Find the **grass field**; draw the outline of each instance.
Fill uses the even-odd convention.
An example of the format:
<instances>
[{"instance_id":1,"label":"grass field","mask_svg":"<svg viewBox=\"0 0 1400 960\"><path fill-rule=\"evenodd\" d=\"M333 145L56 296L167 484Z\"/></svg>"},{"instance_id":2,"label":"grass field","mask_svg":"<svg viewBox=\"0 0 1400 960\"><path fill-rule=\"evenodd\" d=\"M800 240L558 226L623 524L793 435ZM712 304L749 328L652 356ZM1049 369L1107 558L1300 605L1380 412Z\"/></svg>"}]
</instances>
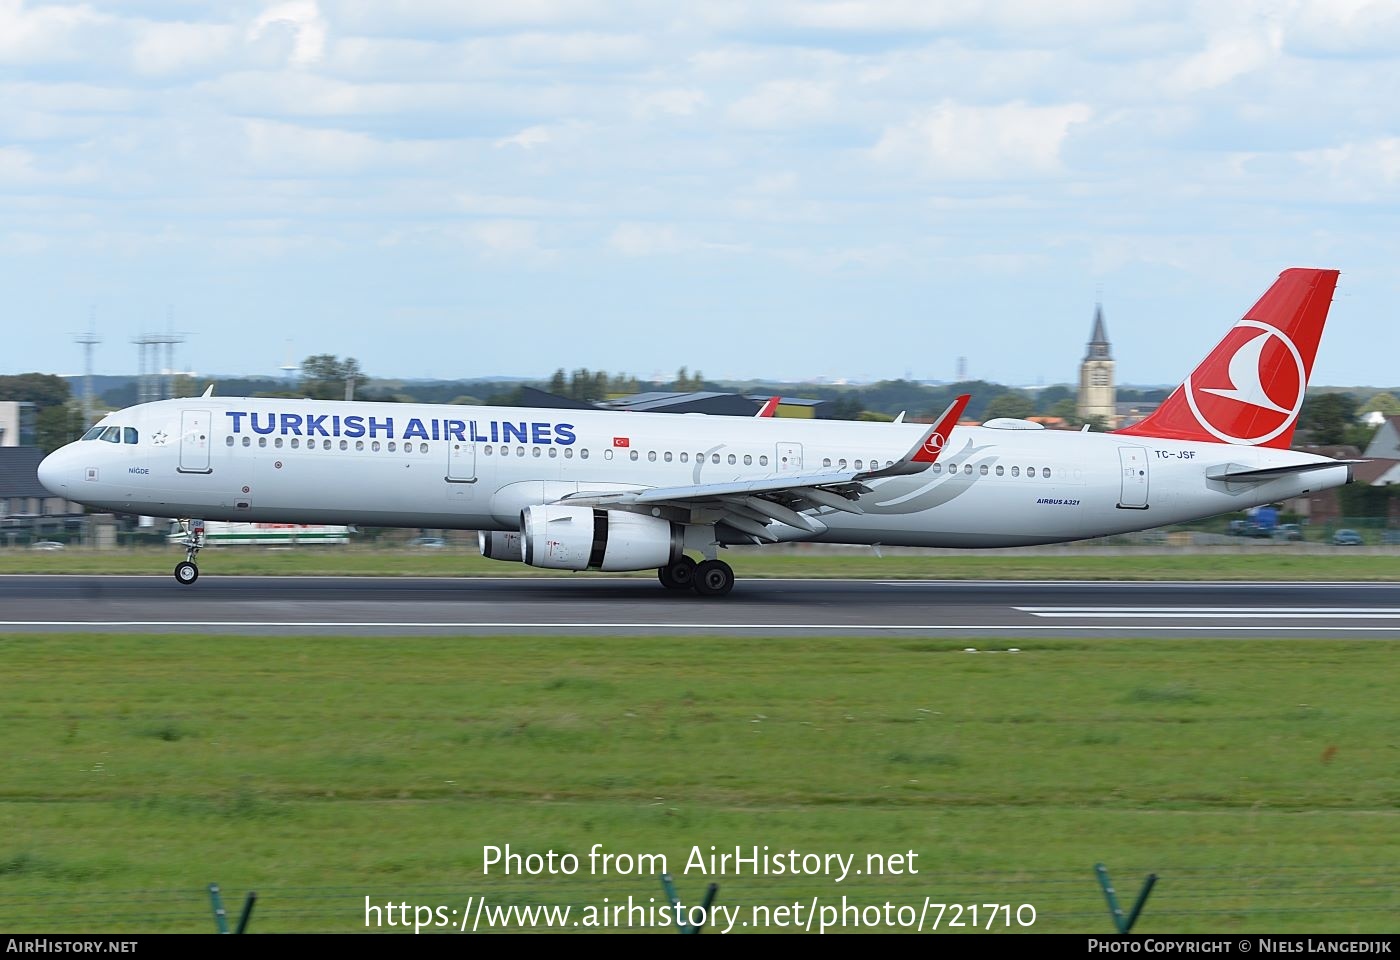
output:
<instances>
[{"instance_id":1,"label":"grass field","mask_svg":"<svg viewBox=\"0 0 1400 960\"><path fill-rule=\"evenodd\" d=\"M868 550L814 549L735 549L722 552L740 578L781 577L826 578L1030 579L1329 580L1400 580L1400 552L1355 554L1343 548L1259 547L1250 546L1175 552L1076 549L1050 554L1020 550L961 552L892 552L878 558ZM332 547L289 549L229 547L205 550L198 558L204 575L557 576L562 572L484 559L473 549L412 550ZM183 554L173 549L148 548L101 551L78 549L48 552L0 548L0 573L146 574L168 575ZM634 575L654 579L652 570Z\"/></svg>"},{"instance_id":2,"label":"grass field","mask_svg":"<svg viewBox=\"0 0 1400 960\"><path fill-rule=\"evenodd\" d=\"M1127 901L1149 871L1161 875L1138 932L1393 932L1400 906L1400 712L1393 643L1371 641L1127 641L921 642L878 639L495 638L260 638L49 635L0 638L4 776L0 784L0 917L7 929L52 932L213 931L205 885L219 882L234 913L245 890L259 891L252 931L362 931L366 900L462 909L481 896L491 904L592 906L663 899L655 876L590 873L588 851L665 855L683 896L693 901L716 879L720 904L741 909L796 903L919 906L925 902L1034 905L1036 931L1112 932L1091 867L1104 861ZM826 854L917 854L917 876L708 876L684 869L693 846ZM509 876L484 868L484 847L508 845L513 852L579 856L577 875Z\"/></svg>"}]
</instances>

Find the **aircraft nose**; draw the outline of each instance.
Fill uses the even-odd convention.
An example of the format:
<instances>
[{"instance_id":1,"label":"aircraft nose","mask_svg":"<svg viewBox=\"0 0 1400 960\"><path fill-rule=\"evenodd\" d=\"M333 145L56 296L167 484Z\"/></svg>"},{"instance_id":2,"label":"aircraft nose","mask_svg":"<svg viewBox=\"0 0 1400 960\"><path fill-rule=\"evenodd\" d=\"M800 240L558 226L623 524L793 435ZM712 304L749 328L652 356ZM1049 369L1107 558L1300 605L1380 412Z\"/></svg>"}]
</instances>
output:
<instances>
[{"instance_id":1,"label":"aircraft nose","mask_svg":"<svg viewBox=\"0 0 1400 960\"><path fill-rule=\"evenodd\" d=\"M41 485L56 496L66 496L67 482L67 470L63 464L67 458L61 449L50 454L42 460L37 469L37 477Z\"/></svg>"}]
</instances>

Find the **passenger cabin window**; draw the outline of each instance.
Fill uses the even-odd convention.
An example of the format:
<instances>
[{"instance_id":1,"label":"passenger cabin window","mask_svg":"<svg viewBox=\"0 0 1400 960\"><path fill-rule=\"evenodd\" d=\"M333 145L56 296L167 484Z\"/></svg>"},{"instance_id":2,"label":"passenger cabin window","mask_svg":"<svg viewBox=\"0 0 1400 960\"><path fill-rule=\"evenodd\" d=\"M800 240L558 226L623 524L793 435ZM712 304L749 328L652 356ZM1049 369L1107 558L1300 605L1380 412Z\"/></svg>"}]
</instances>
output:
<instances>
[{"instance_id":1,"label":"passenger cabin window","mask_svg":"<svg viewBox=\"0 0 1400 960\"><path fill-rule=\"evenodd\" d=\"M1033 478L1037 475L1035 467L1028 467L1026 471L1026 475Z\"/></svg>"}]
</instances>

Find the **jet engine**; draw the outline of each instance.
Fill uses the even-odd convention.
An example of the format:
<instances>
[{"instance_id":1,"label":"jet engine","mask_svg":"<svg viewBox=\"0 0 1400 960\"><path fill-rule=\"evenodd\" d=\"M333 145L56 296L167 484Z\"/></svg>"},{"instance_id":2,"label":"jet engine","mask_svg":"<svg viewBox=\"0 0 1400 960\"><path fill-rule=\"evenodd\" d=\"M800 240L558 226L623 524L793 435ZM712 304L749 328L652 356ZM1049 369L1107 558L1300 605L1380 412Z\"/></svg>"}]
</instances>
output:
<instances>
[{"instance_id":1,"label":"jet engine","mask_svg":"<svg viewBox=\"0 0 1400 960\"><path fill-rule=\"evenodd\" d=\"M524 545L523 559L526 564L553 569L582 570L590 568L608 571L629 571L668 566L683 555L684 531L682 525L656 517L623 511L552 505L533 505L522 511L521 534Z\"/></svg>"},{"instance_id":2,"label":"jet engine","mask_svg":"<svg viewBox=\"0 0 1400 960\"><path fill-rule=\"evenodd\" d=\"M489 559L511 562L519 562L523 561L522 535L517 531L478 531L479 550L482 556Z\"/></svg>"}]
</instances>

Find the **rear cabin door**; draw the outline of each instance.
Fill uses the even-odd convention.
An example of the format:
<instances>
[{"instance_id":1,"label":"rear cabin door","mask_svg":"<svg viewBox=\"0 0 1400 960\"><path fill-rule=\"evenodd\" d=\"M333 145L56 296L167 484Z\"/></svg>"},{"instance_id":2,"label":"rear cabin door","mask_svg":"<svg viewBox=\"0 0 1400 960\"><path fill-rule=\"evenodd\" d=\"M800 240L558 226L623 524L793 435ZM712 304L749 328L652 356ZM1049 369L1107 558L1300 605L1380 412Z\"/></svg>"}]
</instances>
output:
<instances>
[{"instance_id":1,"label":"rear cabin door","mask_svg":"<svg viewBox=\"0 0 1400 960\"><path fill-rule=\"evenodd\" d=\"M1120 496L1118 507L1126 509L1148 509L1149 480L1147 450L1141 447L1120 447L1121 481Z\"/></svg>"}]
</instances>

